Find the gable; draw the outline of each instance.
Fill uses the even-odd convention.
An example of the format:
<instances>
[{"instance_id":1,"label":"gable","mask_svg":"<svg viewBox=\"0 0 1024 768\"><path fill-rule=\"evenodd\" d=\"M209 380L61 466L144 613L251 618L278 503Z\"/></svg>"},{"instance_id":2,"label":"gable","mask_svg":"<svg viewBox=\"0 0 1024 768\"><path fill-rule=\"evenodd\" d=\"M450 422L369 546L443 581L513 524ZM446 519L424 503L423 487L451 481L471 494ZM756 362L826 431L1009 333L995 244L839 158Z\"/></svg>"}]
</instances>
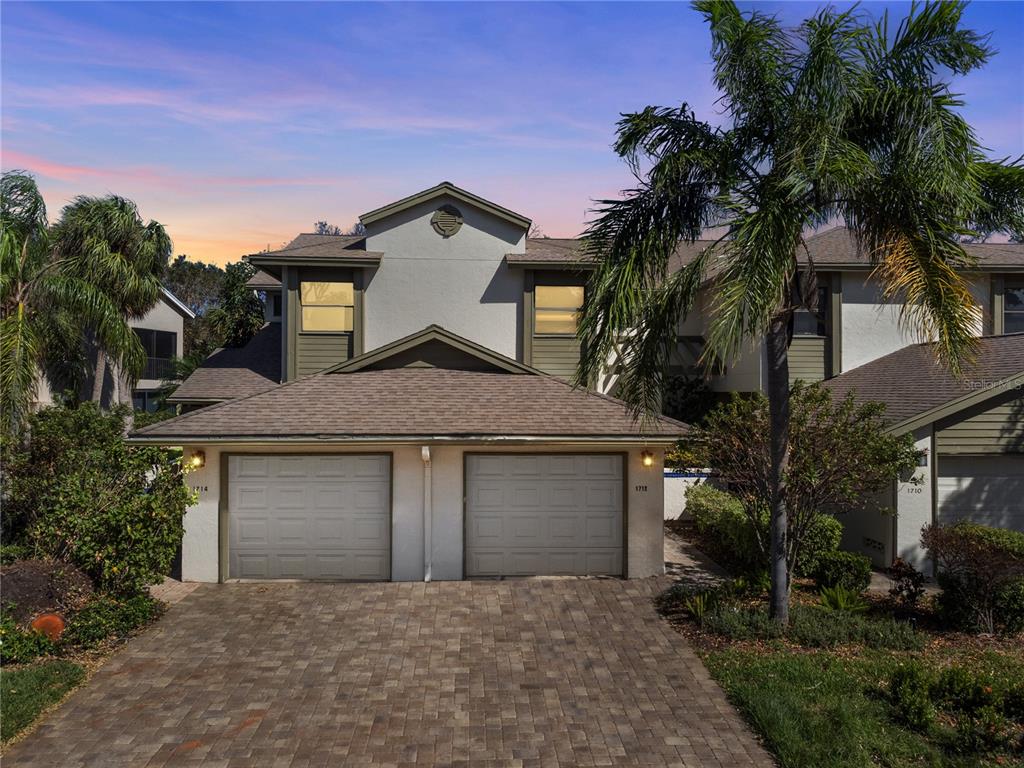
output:
<instances>
[{"instance_id":1,"label":"gable","mask_svg":"<svg viewBox=\"0 0 1024 768\"><path fill-rule=\"evenodd\" d=\"M436 325L432 325L422 330L328 369L324 373L338 374L377 370L389 370L405 368L434 368L447 370L515 374L539 374L539 371L477 344Z\"/></svg>"},{"instance_id":2,"label":"gable","mask_svg":"<svg viewBox=\"0 0 1024 768\"><path fill-rule=\"evenodd\" d=\"M415 207L437 202L437 209L445 207L460 209L466 206L481 211L521 229L528 229L531 223L530 219L506 208L458 187L450 182L445 181L435 186L361 215L360 220L367 228Z\"/></svg>"}]
</instances>

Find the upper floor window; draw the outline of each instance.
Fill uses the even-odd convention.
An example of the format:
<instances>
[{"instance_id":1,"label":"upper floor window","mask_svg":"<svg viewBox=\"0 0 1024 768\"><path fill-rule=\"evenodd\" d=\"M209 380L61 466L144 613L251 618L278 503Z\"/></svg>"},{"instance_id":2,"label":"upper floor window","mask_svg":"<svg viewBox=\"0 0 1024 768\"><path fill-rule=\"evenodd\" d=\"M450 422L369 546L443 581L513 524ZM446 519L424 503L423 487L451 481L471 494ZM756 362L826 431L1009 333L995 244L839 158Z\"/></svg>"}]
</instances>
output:
<instances>
[{"instance_id":1,"label":"upper floor window","mask_svg":"<svg viewBox=\"0 0 1024 768\"><path fill-rule=\"evenodd\" d=\"M793 324L793 336L818 336L823 337L827 335L827 323L829 292L828 287L818 287L816 309L812 311L804 307L794 311Z\"/></svg>"},{"instance_id":2,"label":"upper floor window","mask_svg":"<svg viewBox=\"0 0 1024 768\"><path fill-rule=\"evenodd\" d=\"M270 309L272 318L277 319L281 319L282 309L282 296L280 292L274 292L269 296L271 304Z\"/></svg>"},{"instance_id":3,"label":"upper floor window","mask_svg":"<svg viewBox=\"0 0 1024 768\"><path fill-rule=\"evenodd\" d=\"M300 284L301 320L301 330L309 332L348 332L354 329L354 283L348 282L308 281L304 280Z\"/></svg>"},{"instance_id":4,"label":"upper floor window","mask_svg":"<svg viewBox=\"0 0 1024 768\"><path fill-rule=\"evenodd\" d=\"M535 308L534 333L540 335L576 335L579 317L583 306L585 290L583 286L554 286L536 285L535 290Z\"/></svg>"},{"instance_id":5,"label":"upper floor window","mask_svg":"<svg viewBox=\"0 0 1024 768\"><path fill-rule=\"evenodd\" d=\"M1024 332L1024 280L1014 282L1007 282L1004 295L1003 332L1007 334L1011 333Z\"/></svg>"},{"instance_id":6,"label":"upper floor window","mask_svg":"<svg viewBox=\"0 0 1024 768\"><path fill-rule=\"evenodd\" d=\"M172 360L175 356L177 351L177 334L173 332L141 328L135 328L134 330L141 343L146 355L146 364L141 378L148 379L161 379L170 374Z\"/></svg>"}]
</instances>

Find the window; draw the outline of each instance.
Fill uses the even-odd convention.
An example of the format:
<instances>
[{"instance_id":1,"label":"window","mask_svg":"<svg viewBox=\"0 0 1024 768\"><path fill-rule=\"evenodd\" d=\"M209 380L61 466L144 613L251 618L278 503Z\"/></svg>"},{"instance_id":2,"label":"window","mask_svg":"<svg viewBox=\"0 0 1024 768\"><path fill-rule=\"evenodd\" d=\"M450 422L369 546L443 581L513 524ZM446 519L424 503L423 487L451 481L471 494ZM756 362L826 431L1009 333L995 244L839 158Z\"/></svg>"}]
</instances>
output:
<instances>
[{"instance_id":1,"label":"window","mask_svg":"<svg viewBox=\"0 0 1024 768\"><path fill-rule=\"evenodd\" d=\"M139 338L146 355L146 365L141 378L148 379L163 379L171 373L171 362L177 351L177 334L173 332L163 331L141 328L134 328L135 332Z\"/></svg>"},{"instance_id":2,"label":"window","mask_svg":"<svg viewBox=\"0 0 1024 768\"><path fill-rule=\"evenodd\" d=\"M271 317L276 318L280 318L282 313L282 296L280 292L271 293Z\"/></svg>"},{"instance_id":3,"label":"window","mask_svg":"<svg viewBox=\"0 0 1024 768\"><path fill-rule=\"evenodd\" d=\"M817 290L817 307L813 312L805 308L798 309L794 312L793 325L793 336L818 336L823 337L827 335L827 324L826 320L828 312L829 288L820 286Z\"/></svg>"},{"instance_id":4,"label":"window","mask_svg":"<svg viewBox=\"0 0 1024 768\"><path fill-rule=\"evenodd\" d=\"M354 329L354 285L350 282L301 281L300 287L301 317L301 330L308 332L348 332Z\"/></svg>"},{"instance_id":5,"label":"window","mask_svg":"<svg viewBox=\"0 0 1024 768\"><path fill-rule=\"evenodd\" d=\"M584 301L584 286L549 286L537 285L535 289L535 316L534 333L540 335L575 335L580 312Z\"/></svg>"},{"instance_id":6,"label":"window","mask_svg":"<svg viewBox=\"0 0 1024 768\"><path fill-rule=\"evenodd\" d=\"M133 409L137 411L145 411L151 413L156 412L159 408L159 399L156 392L144 390L133 390L132 394L133 404Z\"/></svg>"},{"instance_id":7,"label":"window","mask_svg":"<svg viewBox=\"0 0 1024 768\"><path fill-rule=\"evenodd\" d=\"M1004 295L1003 330L1005 334L1024 332L1024 282L1007 282Z\"/></svg>"}]
</instances>

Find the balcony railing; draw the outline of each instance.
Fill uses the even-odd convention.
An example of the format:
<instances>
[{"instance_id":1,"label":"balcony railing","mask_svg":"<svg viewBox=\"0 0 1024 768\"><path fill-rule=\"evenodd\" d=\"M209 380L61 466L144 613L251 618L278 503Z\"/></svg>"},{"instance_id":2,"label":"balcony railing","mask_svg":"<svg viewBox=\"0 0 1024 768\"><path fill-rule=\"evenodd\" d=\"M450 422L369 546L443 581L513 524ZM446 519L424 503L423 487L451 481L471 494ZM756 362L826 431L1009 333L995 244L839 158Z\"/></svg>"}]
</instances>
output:
<instances>
[{"instance_id":1,"label":"balcony railing","mask_svg":"<svg viewBox=\"0 0 1024 768\"><path fill-rule=\"evenodd\" d=\"M172 358L151 357L147 357L142 377L140 378L147 379L163 379L169 376L173 370Z\"/></svg>"}]
</instances>

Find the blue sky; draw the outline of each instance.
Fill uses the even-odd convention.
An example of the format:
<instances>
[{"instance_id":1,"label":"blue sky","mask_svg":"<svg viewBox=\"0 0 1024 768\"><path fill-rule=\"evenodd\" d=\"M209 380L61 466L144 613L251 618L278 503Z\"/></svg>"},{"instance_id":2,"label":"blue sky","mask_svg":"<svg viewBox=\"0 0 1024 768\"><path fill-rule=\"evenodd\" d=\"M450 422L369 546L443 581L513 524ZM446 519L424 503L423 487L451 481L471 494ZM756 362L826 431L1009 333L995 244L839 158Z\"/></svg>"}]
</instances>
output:
<instances>
[{"instance_id":1,"label":"blue sky","mask_svg":"<svg viewBox=\"0 0 1024 768\"><path fill-rule=\"evenodd\" d=\"M36 172L54 218L72 195L114 192L136 199L145 215L166 224L179 252L221 263L288 239L321 219L348 226L362 212L446 179L530 216L551 236L572 236L583 226L592 199L613 195L630 180L610 148L619 112L686 101L707 120L716 117L706 28L688 5L671 3L470 4L256 3L4 3L2 11L2 166ZM992 45L1000 51L988 67L959 81L968 114L982 139L997 156L1024 154L1024 3L980 2L967 9L968 25L993 34ZM795 24L818 7L814 3L757 3L757 8ZM867 4L867 11L904 13L909 3Z\"/></svg>"}]
</instances>

